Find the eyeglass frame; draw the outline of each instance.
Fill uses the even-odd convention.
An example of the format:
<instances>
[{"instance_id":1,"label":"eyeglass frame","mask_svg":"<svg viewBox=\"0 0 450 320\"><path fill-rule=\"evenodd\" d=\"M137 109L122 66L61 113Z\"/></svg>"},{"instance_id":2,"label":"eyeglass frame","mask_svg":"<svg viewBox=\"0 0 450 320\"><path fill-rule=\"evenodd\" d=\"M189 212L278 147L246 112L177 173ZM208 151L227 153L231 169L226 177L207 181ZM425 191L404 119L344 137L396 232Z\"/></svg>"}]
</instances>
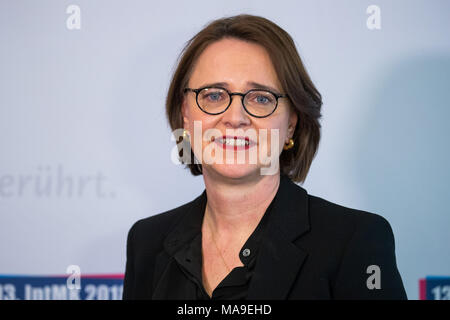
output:
<instances>
[{"instance_id":1,"label":"eyeglass frame","mask_svg":"<svg viewBox=\"0 0 450 320\"><path fill-rule=\"evenodd\" d=\"M257 118L264 118L268 117L274 113L278 106L278 98L289 98L288 94L278 94L266 89L251 89L244 93L236 92L229 92L226 88L215 86L206 86L200 88L194 89L190 88L186 88L182 91L185 93L188 91L194 92L196 95L196 102L198 107L205 113L211 115L218 115L223 113L228 110L228 109L232 103L233 99L232 99L234 95L241 96L241 103L245 111L251 116ZM273 95L276 99L276 104L273 110L268 115L262 116L258 116L254 115L248 111L244 103L245 96L251 92L255 91L262 91L267 92ZM228 93L230 99L228 106L222 111L218 113L212 113L208 112L201 107L198 101L199 92L205 89L219 89L223 90Z\"/></svg>"}]
</instances>

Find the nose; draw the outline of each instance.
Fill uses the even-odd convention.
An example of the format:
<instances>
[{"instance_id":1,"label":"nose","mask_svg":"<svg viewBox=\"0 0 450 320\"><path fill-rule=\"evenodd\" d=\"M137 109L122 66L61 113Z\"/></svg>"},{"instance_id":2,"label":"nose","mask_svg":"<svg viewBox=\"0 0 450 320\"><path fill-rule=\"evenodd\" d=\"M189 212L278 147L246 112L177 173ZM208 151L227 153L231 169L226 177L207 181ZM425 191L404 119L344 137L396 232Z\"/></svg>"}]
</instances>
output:
<instances>
[{"instance_id":1,"label":"nose","mask_svg":"<svg viewBox=\"0 0 450 320\"><path fill-rule=\"evenodd\" d=\"M231 103L227 110L223 114L222 121L225 123L226 127L235 128L239 128L244 127L250 124L250 116L246 112L242 104L242 100L241 96L237 95L231 95Z\"/></svg>"}]
</instances>

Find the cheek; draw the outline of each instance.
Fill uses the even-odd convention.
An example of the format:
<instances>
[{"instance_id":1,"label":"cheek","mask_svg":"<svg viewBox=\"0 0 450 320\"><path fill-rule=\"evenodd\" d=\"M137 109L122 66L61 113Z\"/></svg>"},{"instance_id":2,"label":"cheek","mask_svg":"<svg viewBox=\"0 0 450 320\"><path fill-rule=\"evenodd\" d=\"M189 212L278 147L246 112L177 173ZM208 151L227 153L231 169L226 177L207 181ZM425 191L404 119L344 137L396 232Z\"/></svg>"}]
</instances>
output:
<instances>
[{"instance_id":1,"label":"cheek","mask_svg":"<svg viewBox=\"0 0 450 320\"><path fill-rule=\"evenodd\" d=\"M278 135L280 141L284 140L286 138L288 125L287 124L287 119L284 117L274 118L266 127L269 135L272 131L272 133Z\"/></svg>"},{"instance_id":2,"label":"cheek","mask_svg":"<svg viewBox=\"0 0 450 320\"><path fill-rule=\"evenodd\" d=\"M194 125L200 126L204 132L205 128L209 128L213 126L214 124L214 119L203 112L197 107L192 107L191 105L190 109L190 113L189 122L191 130L192 132L194 129Z\"/></svg>"},{"instance_id":3,"label":"cheek","mask_svg":"<svg viewBox=\"0 0 450 320\"><path fill-rule=\"evenodd\" d=\"M213 117L206 114L200 110L191 112L191 116L189 120L190 124L191 144L197 152L201 149L203 149L211 142L203 139L207 138L205 132L210 129L215 129L217 126L217 120Z\"/></svg>"},{"instance_id":4,"label":"cheek","mask_svg":"<svg viewBox=\"0 0 450 320\"><path fill-rule=\"evenodd\" d=\"M272 152L278 152L280 155L283 150L287 137L288 120L287 117L280 117L275 119L276 121L271 122L271 126L268 132L268 143Z\"/></svg>"}]
</instances>

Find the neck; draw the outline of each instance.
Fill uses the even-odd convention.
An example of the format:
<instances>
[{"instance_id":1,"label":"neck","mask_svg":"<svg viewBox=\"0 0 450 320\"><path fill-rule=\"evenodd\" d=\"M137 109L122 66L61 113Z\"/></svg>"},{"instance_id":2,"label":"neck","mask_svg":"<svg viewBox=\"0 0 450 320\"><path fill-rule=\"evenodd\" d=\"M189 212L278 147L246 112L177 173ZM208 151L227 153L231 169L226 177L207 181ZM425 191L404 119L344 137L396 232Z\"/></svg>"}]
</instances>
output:
<instances>
[{"instance_id":1,"label":"neck","mask_svg":"<svg viewBox=\"0 0 450 320\"><path fill-rule=\"evenodd\" d=\"M246 239L256 227L276 194L280 183L280 178L279 174L271 175L257 175L243 179L230 179L213 176L204 171L203 173L207 195L207 202L205 212L205 219L208 219L208 223L212 228L220 242L226 243L232 239Z\"/></svg>"}]
</instances>

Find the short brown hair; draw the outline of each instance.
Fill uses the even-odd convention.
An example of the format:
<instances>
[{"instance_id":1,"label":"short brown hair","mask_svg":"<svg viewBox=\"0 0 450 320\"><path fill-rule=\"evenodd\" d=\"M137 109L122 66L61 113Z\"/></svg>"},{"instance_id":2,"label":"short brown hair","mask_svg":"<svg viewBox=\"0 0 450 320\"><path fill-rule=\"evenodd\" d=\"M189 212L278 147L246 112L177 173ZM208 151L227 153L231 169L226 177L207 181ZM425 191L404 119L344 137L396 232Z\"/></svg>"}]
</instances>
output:
<instances>
[{"instance_id":1,"label":"short brown hair","mask_svg":"<svg viewBox=\"0 0 450 320\"><path fill-rule=\"evenodd\" d=\"M179 57L177 67L173 75L166 100L166 115L173 131L183 127L183 122L181 108L183 100L183 90L187 85L197 59L207 46L224 38L233 38L262 45L267 51L273 64L283 90L289 95L291 106L298 116L297 124L293 135L294 147L283 151L280 156L280 171L296 182L304 182L319 145L321 126L319 122L321 115L322 97L312 82L303 64L292 39L289 34L277 25L266 18L245 14L213 20L203 29L187 42ZM200 163L191 162L188 166L194 176L202 174L202 168ZM195 159L192 150L190 159ZM179 154L182 159L182 149Z\"/></svg>"}]
</instances>

